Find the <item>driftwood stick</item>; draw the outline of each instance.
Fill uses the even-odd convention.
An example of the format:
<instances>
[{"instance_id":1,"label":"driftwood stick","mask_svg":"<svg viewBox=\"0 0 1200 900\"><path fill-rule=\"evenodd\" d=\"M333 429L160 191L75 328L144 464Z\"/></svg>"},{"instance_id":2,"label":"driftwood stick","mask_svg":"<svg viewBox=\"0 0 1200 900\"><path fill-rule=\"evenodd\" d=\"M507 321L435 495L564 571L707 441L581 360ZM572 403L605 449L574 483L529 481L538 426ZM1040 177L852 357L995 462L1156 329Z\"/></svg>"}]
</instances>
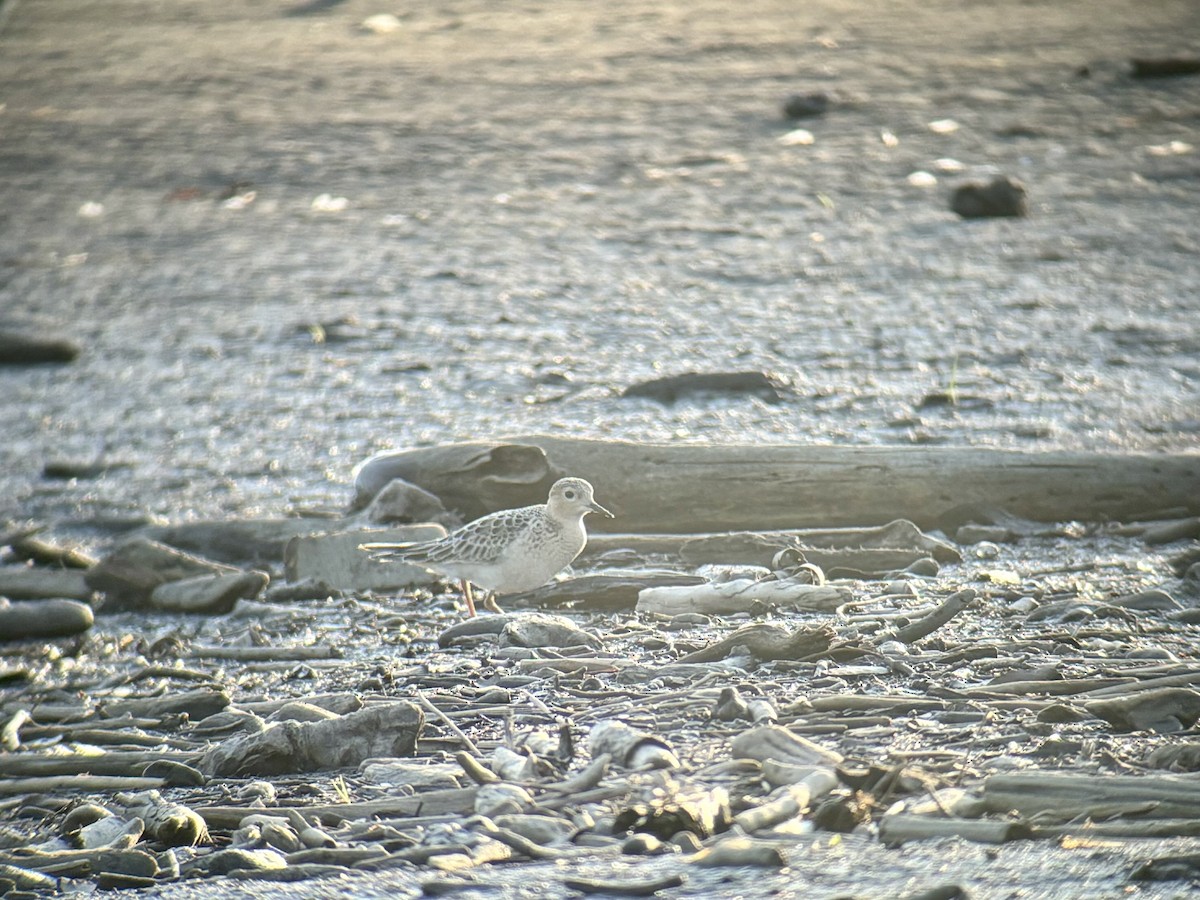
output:
<instances>
[{"instance_id":1,"label":"driftwood stick","mask_svg":"<svg viewBox=\"0 0 1200 900\"><path fill-rule=\"evenodd\" d=\"M835 770L823 767L814 769L801 781L780 789L780 796L759 806L738 813L733 821L748 834L780 824L800 814L811 805L812 800L827 793L837 787L839 780Z\"/></svg>"},{"instance_id":2,"label":"driftwood stick","mask_svg":"<svg viewBox=\"0 0 1200 900\"><path fill-rule=\"evenodd\" d=\"M327 823L336 823L380 816L402 817L453 814L463 815L472 812L477 788L466 788L429 791L415 796L384 798L376 800L342 804L319 804L310 806L262 808L246 807L193 807L212 830L230 830L236 828L245 817L252 815L286 815L293 810L307 817L315 816Z\"/></svg>"},{"instance_id":3,"label":"driftwood stick","mask_svg":"<svg viewBox=\"0 0 1200 900\"><path fill-rule=\"evenodd\" d=\"M29 794L63 792L75 792L82 793L123 790L144 790L164 787L165 779L154 777L138 777L83 775L66 775L59 776L0 779L0 794Z\"/></svg>"},{"instance_id":4,"label":"driftwood stick","mask_svg":"<svg viewBox=\"0 0 1200 900\"><path fill-rule=\"evenodd\" d=\"M479 749L475 744L443 711L439 709L421 692L417 692L417 699L424 708L435 715L463 744L474 757L478 758L482 755Z\"/></svg>"},{"instance_id":5,"label":"driftwood stick","mask_svg":"<svg viewBox=\"0 0 1200 900\"><path fill-rule=\"evenodd\" d=\"M938 608L920 619L880 637L880 640L895 640L904 643L912 643L927 636L948 622L964 609L976 596L975 591L968 588L957 592L948 597Z\"/></svg>"}]
</instances>

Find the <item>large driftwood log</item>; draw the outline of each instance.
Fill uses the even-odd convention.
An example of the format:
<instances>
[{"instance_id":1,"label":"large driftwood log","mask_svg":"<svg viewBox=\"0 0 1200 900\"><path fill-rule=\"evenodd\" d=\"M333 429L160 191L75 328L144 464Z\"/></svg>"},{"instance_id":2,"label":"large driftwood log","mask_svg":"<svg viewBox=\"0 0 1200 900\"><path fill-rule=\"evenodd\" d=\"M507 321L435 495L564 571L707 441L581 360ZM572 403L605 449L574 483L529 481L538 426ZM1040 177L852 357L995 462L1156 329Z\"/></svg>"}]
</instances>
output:
<instances>
[{"instance_id":1,"label":"large driftwood log","mask_svg":"<svg viewBox=\"0 0 1200 900\"><path fill-rule=\"evenodd\" d=\"M936 525L944 514L964 506L1000 508L1015 516L1041 521L1126 519L1173 507L1200 513L1200 454L1116 454L1058 451L1038 453L992 449L901 446L673 445L529 436L493 443L462 443L383 454L365 461L355 473L355 508L362 508L390 481L399 477L438 496L446 506L471 519L497 509L544 502L550 483L564 473L588 478L595 485L597 497L618 515L612 528L637 532L689 532L878 524L904 517L924 526Z\"/></svg>"}]
</instances>

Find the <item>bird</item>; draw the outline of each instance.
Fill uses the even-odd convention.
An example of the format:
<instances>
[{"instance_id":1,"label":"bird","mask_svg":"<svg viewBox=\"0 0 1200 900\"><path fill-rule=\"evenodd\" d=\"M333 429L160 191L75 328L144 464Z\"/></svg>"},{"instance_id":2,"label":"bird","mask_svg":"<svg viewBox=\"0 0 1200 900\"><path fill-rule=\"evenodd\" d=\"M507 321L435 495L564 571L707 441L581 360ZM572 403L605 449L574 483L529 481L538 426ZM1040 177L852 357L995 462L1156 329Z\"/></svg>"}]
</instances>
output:
<instances>
[{"instance_id":1,"label":"bird","mask_svg":"<svg viewBox=\"0 0 1200 900\"><path fill-rule=\"evenodd\" d=\"M585 547L587 539L584 517L593 512L614 519L613 514L594 499L593 485L580 477L565 477L553 483L546 503L499 511L478 518L440 538L430 541L411 543L363 543L358 548L371 553L373 559L403 561L460 581L469 616L477 615L472 585L484 589L483 608L496 613L502 612L494 596L536 589L569 565Z\"/></svg>"}]
</instances>

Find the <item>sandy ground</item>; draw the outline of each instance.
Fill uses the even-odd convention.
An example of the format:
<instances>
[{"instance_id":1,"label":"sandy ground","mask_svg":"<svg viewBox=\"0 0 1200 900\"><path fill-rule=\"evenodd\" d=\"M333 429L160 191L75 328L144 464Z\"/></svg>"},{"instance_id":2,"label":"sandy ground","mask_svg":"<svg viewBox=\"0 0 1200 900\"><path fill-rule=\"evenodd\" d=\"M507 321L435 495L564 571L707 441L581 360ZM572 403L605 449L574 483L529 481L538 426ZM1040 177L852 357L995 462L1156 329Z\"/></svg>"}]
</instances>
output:
<instances>
[{"instance_id":1,"label":"sandy ground","mask_svg":"<svg viewBox=\"0 0 1200 900\"><path fill-rule=\"evenodd\" d=\"M349 502L352 466L379 449L536 431L649 440L871 443L936 442L1036 449L1196 450L1200 445L1200 94L1197 77L1146 81L1129 78L1129 58L1200 52L1200 7L1191 0L1144 2L781 2L532 2L505 9L477 0L428 5L347 2L11 1L0 3L0 328L68 334L84 349L70 365L0 369L0 518L32 518L101 545L113 519L266 515ZM663 405L619 396L625 386L659 374L750 369L779 372L796 391L781 405L738 396ZM1030 217L963 222L948 209L952 187L1003 172L1029 188ZM828 92L826 115L789 123L780 109L791 93ZM63 481L41 477L48 461L110 462L107 475ZM996 873L1073 871L1042 846ZM928 873L938 854L914 849L887 864ZM380 35L359 24L375 13L394 13L400 28ZM1008 896L1006 883L982 887L980 896ZM1018 896L1044 896L1030 877ZM952 392L957 406L922 403ZM1102 890L1075 879L1081 897Z\"/></svg>"},{"instance_id":2,"label":"sandy ground","mask_svg":"<svg viewBox=\"0 0 1200 900\"><path fill-rule=\"evenodd\" d=\"M378 449L535 430L662 440L967 443L1028 448L1190 449L1199 445L1200 255L1195 77L1142 82L1127 77L1129 57L1194 51L1200 12L1194 3L760 3L741 15L718 3L531 4L501 16L486 2L391 10L377 3L9 2L0 42L0 324L69 333L85 350L73 366L0 370L4 512L57 520L150 512L171 518L345 503L352 465ZM795 399L777 406L739 397L663 408L651 400L620 400L619 389L656 373L747 369L775 370L796 384ZM951 186L1001 171L1029 186L1030 218L961 222L947 207ZM102 479L72 484L42 482L43 463L66 458L126 464ZM788 123L779 108L789 94L817 90L833 99L825 117ZM383 36L359 27L370 14L396 11L401 28ZM926 395L955 391L958 408L921 406ZM781 141L795 126L812 132L811 145ZM929 188L907 182L919 170L938 178Z\"/></svg>"}]
</instances>

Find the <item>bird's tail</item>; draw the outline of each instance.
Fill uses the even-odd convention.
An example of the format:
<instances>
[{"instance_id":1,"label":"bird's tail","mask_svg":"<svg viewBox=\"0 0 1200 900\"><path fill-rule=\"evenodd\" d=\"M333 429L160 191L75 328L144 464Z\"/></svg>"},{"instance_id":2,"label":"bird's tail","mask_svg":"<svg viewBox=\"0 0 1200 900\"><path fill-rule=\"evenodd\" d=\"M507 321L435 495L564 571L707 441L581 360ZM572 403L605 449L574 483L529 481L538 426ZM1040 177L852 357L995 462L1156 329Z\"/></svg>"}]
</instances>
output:
<instances>
[{"instance_id":1,"label":"bird's tail","mask_svg":"<svg viewBox=\"0 0 1200 900\"><path fill-rule=\"evenodd\" d=\"M387 542L370 542L357 545L359 550L369 553L371 558L378 561L397 560L404 560L417 548L421 546L423 542L401 542L397 543Z\"/></svg>"}]
</instances>

